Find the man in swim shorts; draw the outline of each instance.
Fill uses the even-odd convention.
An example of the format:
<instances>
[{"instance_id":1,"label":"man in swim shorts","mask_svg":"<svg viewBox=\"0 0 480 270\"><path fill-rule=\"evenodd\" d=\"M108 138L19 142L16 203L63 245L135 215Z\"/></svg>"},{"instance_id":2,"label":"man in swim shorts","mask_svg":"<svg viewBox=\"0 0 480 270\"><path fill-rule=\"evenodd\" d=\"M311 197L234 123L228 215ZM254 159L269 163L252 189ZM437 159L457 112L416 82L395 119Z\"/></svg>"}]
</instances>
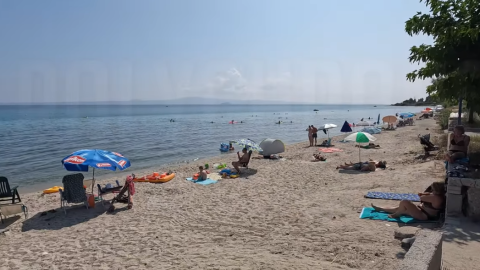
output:
<instances>
[{"instance_id":1,"label":"man in swim shorts","mask_svg":"<svg viewBox=\"0 0 480 270\"><path fill-rule=\"evenodd\" d=\"M314 141L314 145L316 146L317 144L317 140L318 134L317 136L318 129L312 125L311 128L312 126L312 137Z\"/></svg>"}]
</instances>

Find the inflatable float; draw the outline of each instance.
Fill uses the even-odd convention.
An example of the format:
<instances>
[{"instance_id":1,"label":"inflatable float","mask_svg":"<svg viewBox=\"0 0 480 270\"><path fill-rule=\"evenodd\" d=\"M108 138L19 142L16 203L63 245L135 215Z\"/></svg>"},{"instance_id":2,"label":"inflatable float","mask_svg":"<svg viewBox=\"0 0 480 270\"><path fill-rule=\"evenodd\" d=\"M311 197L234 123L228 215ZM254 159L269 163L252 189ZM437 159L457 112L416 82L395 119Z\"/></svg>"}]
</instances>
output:
<instances>
[{"instance_id":1,"label":"inflatable float","mask_svg":"<svg viewBox=\"0 0 480 270\"><path fill-rule=\"evenodd\" d=\"M59 192L60 189L63 189L63 187L58 186L54 186L54 187L47 189L43 190L43 194L50 194Z\"/></svg>"},{"instance_id":2,"label":"inflatable float","mask_svg":"<svg viewBox=\"0 0 480 270\"><path fill-rule=\"evenodd\" d=\"M230 121L229 124L237 124L239 122L234 122Z\"/></svg>"},{"instance_id":3,"label":"inflatable float","mask_svg":"<svg viewBox=\"0 0 480 270\"><path fill-rule=\"evenodd\" d=\"M171 180L175 177L175 173L168 174L166 173L161 174L157 172L153 172L155 173L138 178L134 178L133 181L136 182L143 182L158 183L162 183L167 182Z\"/></svg>"}]
</instances>

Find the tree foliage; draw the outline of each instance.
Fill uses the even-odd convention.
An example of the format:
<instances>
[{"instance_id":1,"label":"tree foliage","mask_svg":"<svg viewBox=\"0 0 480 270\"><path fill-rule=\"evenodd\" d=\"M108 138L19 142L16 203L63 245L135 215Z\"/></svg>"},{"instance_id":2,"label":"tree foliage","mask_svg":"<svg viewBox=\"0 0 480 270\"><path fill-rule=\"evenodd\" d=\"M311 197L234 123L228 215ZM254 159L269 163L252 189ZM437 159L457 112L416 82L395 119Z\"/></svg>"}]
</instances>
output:
<instances>
[{"instance_id":1,"label":"tree foliage","mask_svg":"<svg viewBox=\"0 0 480 270\"><path fill-rule=\"evenodd\" d=\"M405 29L410 36L424 34L433 37L434 41L433 45L423 44L419 46L413 46L410 50L409 62L413 63L424 63L425 66L408 74L407 77L409 81L414 81L418 78L422 79L445 76L453 72L458 72L468 76L464 79L473 79L478 72L480 60L480 0L420 0L420 2L424 2L430 10L429 14L418 13L407 21Z\"/></svg>"},{"instance_id":2,"label":"tree foliage","mask_svg":"<svg viewBox=\"0 0 480 270\"><path fill-rule=\"evenodd\" d=\"M480 83L480 0L421 0L429 9L429 14L418 13L406 22L405 30L410 36L424 34L432 37L435 42L431 45L423 44L419 46L412 46L409 59L410 63L424 64L424 66L407 74L407 79L412 82L418 79L432 78L432 83L427 89L427 93L433 97L448 101L457 100L460 96L467 101L467 106L471 111L480 109L480 95L479 91Z\"/></svg>"}]
</instances>

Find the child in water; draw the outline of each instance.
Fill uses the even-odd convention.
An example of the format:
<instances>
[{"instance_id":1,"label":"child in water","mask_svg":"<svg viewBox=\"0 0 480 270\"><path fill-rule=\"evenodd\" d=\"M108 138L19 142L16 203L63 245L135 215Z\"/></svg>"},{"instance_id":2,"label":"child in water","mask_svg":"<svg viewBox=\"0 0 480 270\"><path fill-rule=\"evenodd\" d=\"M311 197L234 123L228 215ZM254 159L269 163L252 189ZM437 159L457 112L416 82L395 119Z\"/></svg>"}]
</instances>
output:
<instances>
[{"instance_id":1,"label":"child in water","mask_svg":"<svg viewBox=\"0 0 480 270\"><path fill-rule=\"evenodd\" d=\"M233 143L229 143L229 150L231 151L235 150L232 144Z\"/></svg>"}]
</instances>

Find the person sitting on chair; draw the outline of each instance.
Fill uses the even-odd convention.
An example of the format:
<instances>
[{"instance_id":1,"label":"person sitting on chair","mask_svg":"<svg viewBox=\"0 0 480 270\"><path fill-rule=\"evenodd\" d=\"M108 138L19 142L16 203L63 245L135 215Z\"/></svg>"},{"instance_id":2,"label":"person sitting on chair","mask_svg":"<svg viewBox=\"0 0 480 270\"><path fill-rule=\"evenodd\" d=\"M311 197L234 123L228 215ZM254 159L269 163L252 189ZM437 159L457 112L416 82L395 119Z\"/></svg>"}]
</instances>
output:
<instances>
[{"instance_id":1,"label":"person sitting on chair","mask_svg":"<svg viewBox=\"0 0 480 270\"><path fill-rule=\"evenodd\" d=\"M454 127L453 137L450 142L450 146L448 151L445 157L446 161L447 161L452 163L459 159L461 159L467 157L467 152L470 140L470 137L464 134L465 132L464 127L460 125L458 125Z\"/></svg>"},{"instance_id":2,"label":"person sitting on chair","mask_svg":"<svg viewBox=\"0 0 480 270\"><path fill-rule=\"evenodd\" d=\"M420 198L421 203L419 205L415 205L413 202L406 200L401 200L398 207L379 207L372 204L371 206L377 211L388 212L390 218L397 218L403 215L407 215L413 217L414 219L426 221L427 220L436 220L444 209L445 201L445 184L442 182L434 182L431 186L433 192L426 192L418 194Z\"/></svg>"},{"instance_id":3,"label":"person sitting on chair","mask_svg":"<svg viewBox=\"0 0 480 270\"><path fill-rule=\"evenodd\" d=\"M232 165L236 170L240 175L240 166L246 166L247 163L248 165L249 160L249 156L247 150L247 148L243 148L242 151L243 155L241 157L238 151L237 153L238 159L238 161L236 161L232 162Z\"/></svg>"}]
</instances>

